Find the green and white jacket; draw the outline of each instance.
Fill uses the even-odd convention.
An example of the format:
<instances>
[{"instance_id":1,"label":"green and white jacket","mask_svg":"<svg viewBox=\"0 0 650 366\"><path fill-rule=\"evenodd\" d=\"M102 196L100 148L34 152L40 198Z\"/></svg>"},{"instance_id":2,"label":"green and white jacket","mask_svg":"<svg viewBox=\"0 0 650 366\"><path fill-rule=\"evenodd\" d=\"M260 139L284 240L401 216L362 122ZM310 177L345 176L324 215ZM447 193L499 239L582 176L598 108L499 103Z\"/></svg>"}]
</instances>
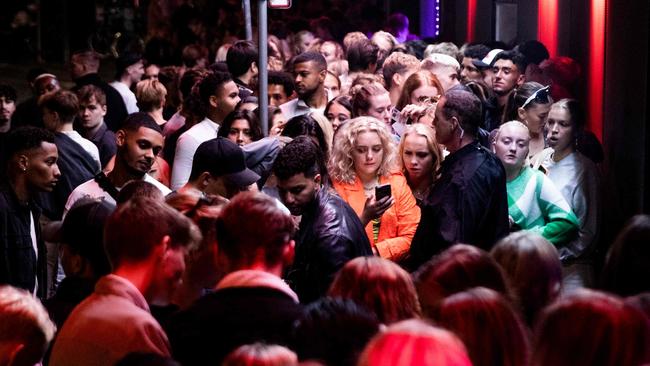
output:
<instances>
[{"instance_id":1,"label":"green and white jacket","mask_svg":"<svg viewBox=\"0 0 650 366\"><path fill-rule=\"evenodd\" d=\"M579 222L566 200L550 179L540 171L525 166L515 179L507 183L507 190L509 214L513 223L521 229L538 233L548 240L557 247L561 247L575 238L579 228Z\"/></svg>"}]
</instances>

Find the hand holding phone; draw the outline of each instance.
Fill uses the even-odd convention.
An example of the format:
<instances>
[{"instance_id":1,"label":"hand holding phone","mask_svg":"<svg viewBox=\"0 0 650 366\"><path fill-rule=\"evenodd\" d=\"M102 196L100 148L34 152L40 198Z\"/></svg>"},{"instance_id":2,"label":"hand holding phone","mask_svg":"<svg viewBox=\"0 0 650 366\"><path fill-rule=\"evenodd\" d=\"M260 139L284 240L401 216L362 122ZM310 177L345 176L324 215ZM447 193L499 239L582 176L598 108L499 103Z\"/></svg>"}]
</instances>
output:
<instances>
[{"instance_id":1,"label":"hand holding phone","mask_svg":"<svg viewBox=\"0 0 650 366\"><path fill-rule=\"evenodd\" d=\"M389 183L384 184L376 186L375 189L375 200L378 201L384 198L385 197L390 197L392 194L391 187Z\"/></svg>"}]
</instances>

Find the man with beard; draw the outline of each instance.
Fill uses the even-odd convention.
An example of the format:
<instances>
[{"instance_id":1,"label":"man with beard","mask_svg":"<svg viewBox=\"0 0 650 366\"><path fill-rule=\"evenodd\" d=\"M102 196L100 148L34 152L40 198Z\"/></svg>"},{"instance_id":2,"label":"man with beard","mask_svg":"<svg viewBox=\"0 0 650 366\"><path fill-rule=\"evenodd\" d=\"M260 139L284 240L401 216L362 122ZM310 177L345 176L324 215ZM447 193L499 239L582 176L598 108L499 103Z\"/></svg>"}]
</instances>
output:
<instances>
[{"instance_id":1,"label":"man with beard","mask_svg":"<svg viewBox=\"0 0 650 366\"><path fill-rule=\"evenodd\" d=\"M0 252L0 284L5 284L24 289L43 299L47 287L46 272L46 253L40 230L39 219L41 210L34 200L37 192L51 192L56 185L61 174L57 164L58 152L54 136L51 132L33 127L21 127L9 133L5 145L7 160L5 167L6 181L0 184Z\"/></svg>"},{"instance_id":2,"label":"man with beard","mask_svg":"<svg viewBox=\"0 0 650 366\"><path fill-rule=\"evenodd\" d=\"M65 206L67 212L79 198L88 196L94 198L102 198L114 204L119 190L128 182L132 180L143 180L154 185L165 195L171 193L169 189L147 174L151 168L157 155L163 147L163 139L161 127L147 113L139 112L128 116L120 129L116 133L117 153L113 170L106 176L102 171L92 179L82 184L72 191Z\"/></svg>"},{"instance_id":3,"label":"man with beard","mask_svg":"<svg viewBox=\"0 0 650 366\"><path fill-rule=\"evenodd\" d=\"M295 88L298 98L283 104L280 107L284 116L288 120L294 117L316 111L323 113L327 103L328 99L324 84L327 73L327 63L324 57L320 53L314 52L305 52L295 57L293 61L293 71Z\"/></svg>"},{"instance_id":4,"label":"man with beard","mask_svg":"<svg viewBox=\"0 0 650 366\"><path fill-rule=\"evenodd\" d=\"M299 296L301 303L308 303L324 296L338 270L349 260L359 256L371 256L372 252L369 241L362 224L353 209L326 185L323 176L326 172L319 148L309 137L299 136L283 148L279 153L273 165L273 172L277 179L277 187L281 201L294 216L301 216L299 227L294 239L296 243L294 260L287 272L285 279Z\"/></svg>"}]
</instances>

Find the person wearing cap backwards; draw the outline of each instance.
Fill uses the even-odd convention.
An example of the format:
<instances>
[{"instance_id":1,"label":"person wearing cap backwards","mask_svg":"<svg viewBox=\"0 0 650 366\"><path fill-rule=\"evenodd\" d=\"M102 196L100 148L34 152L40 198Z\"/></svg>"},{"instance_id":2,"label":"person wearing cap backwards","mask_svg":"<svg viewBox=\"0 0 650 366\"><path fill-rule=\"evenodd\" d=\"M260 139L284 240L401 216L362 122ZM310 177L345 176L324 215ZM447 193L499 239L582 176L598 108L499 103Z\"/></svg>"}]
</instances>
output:
<instances>
[{"instance_id":1,"label":"person wearing cap backwards","mask_svg":"<svg viewBox=\"0 0 650 366\"><path fill-rule=\"evenodd\" d=\"M491 90L492 87L492 82L494 74L492 70L491 65L496 55L503 51L503 49L493 49L486 54L482 59L478 60L472 60L473 65L481 72L482 79Z\"/></svg>"},{"instance_id":2,"label":"person wearing cap backwards","mask_svg":"<svg viewBox=\"0 0 650 366\"><path fill-rule=\"evenodd\" d=\"M39 221L41 210L33 200L38 192L50 192L55 187L61 174L57 165L58 151L54 142L55 138L51 132L33 127L21 127L9 133L6 142L5 150L7 161L5 167L6 178L0 186L0 284L5 284L24 289L42 298L46 295L46 251L41 235Z\"/></svg>"},{"instance_id":3,"label":"person wearing cap backwards","mask_svg":"<svg viewBox=\"0 0 650 366\"><path fill-rule=\"evenodd\" d=\"M77 200L85 196L104 199L115 204L119 190L127 183L132 180L143 180L153 184L165 195L171 193L170 189L163 185L148 174L155 160L163 145L162 129L148 113L138 112L128 116L123 125L116 133L117 151L113 170L107 174L101 172L91 179L75 188L69 196L65 206L65 211L69 210Z\"/></svg>"},{"instance_id":4,"label":"person wearing cap backwards","mask_svg":"<svg viewBox=\"0 0 650 366\"><path fill-rule=\"evenodd\" d=\"M139 82L144 74L144 63L141 55L134 53L125 53L116 59L116 80L110 83L110 85L119 92L126 106L127 113L131 114L139 111L135 94L131 91L131 87Z\"/></svg>"},{"instance_id":5,"label":"person wearing cap backwards","mask_svg":"<svg viewBox=\"0 0 650 366\"><path fill-rule=\"evenodd\" d=\"M239 146L226 138L219 137L201 143L195 152L189 180L179 191L190 190L197 190L208 195L215 195L230 199L238 193L247 190L259 180L260 176L247 167L244 153Z\"/></svg>"},{"instance_id":6,"label":"person wearing cap backwards","mask_svg":"<svg viewBox=\"0 0 650 366\"><path fill-rule=\"evenodd\" d=\"M461 64L461 70L460 74L463 81L483 81L483 76L481 71L474 63L474 61L480 61L491 51L488 47L482 44L473 44L466 47L463 52L463 56Z\"/></svg>"},{"instance_id":7,"label":"person wearing cap backwards","mask_svg":"<svg viewBox=\"0 0 650 366\"><path fill-rule=\"evenodd\" d=\"M61 243L61 262L66 276L59 285L54 296L46 301L45 305L51 318L60 330L65 321L76 305L91 294L98 279L109 273L111 269L103 245L103 231L104 225L109 216L115 210L115 205L105 201L88 198L83 198L75 203L64 219L56 224L49 240Z\"/></svg>"}]
</instances>

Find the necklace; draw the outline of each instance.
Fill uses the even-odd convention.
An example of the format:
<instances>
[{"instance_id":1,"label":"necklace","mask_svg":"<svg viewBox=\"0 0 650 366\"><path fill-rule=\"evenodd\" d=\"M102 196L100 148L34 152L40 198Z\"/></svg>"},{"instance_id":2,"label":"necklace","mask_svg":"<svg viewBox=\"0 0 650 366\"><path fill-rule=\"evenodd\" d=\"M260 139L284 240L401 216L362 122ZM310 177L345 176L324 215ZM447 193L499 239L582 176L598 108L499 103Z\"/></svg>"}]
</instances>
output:
<instances>
[{"instance_id":1,"label":"necklace","mask_svg":"<svg viewBox=\"0 0 650 366\"><path fill-rule=\"evenodd\" d=\"M379 181L378 177L368 184L363 184L363 188L366 193L368 193L372 191L379 183Z\"/></svg>"}]
</instances>

